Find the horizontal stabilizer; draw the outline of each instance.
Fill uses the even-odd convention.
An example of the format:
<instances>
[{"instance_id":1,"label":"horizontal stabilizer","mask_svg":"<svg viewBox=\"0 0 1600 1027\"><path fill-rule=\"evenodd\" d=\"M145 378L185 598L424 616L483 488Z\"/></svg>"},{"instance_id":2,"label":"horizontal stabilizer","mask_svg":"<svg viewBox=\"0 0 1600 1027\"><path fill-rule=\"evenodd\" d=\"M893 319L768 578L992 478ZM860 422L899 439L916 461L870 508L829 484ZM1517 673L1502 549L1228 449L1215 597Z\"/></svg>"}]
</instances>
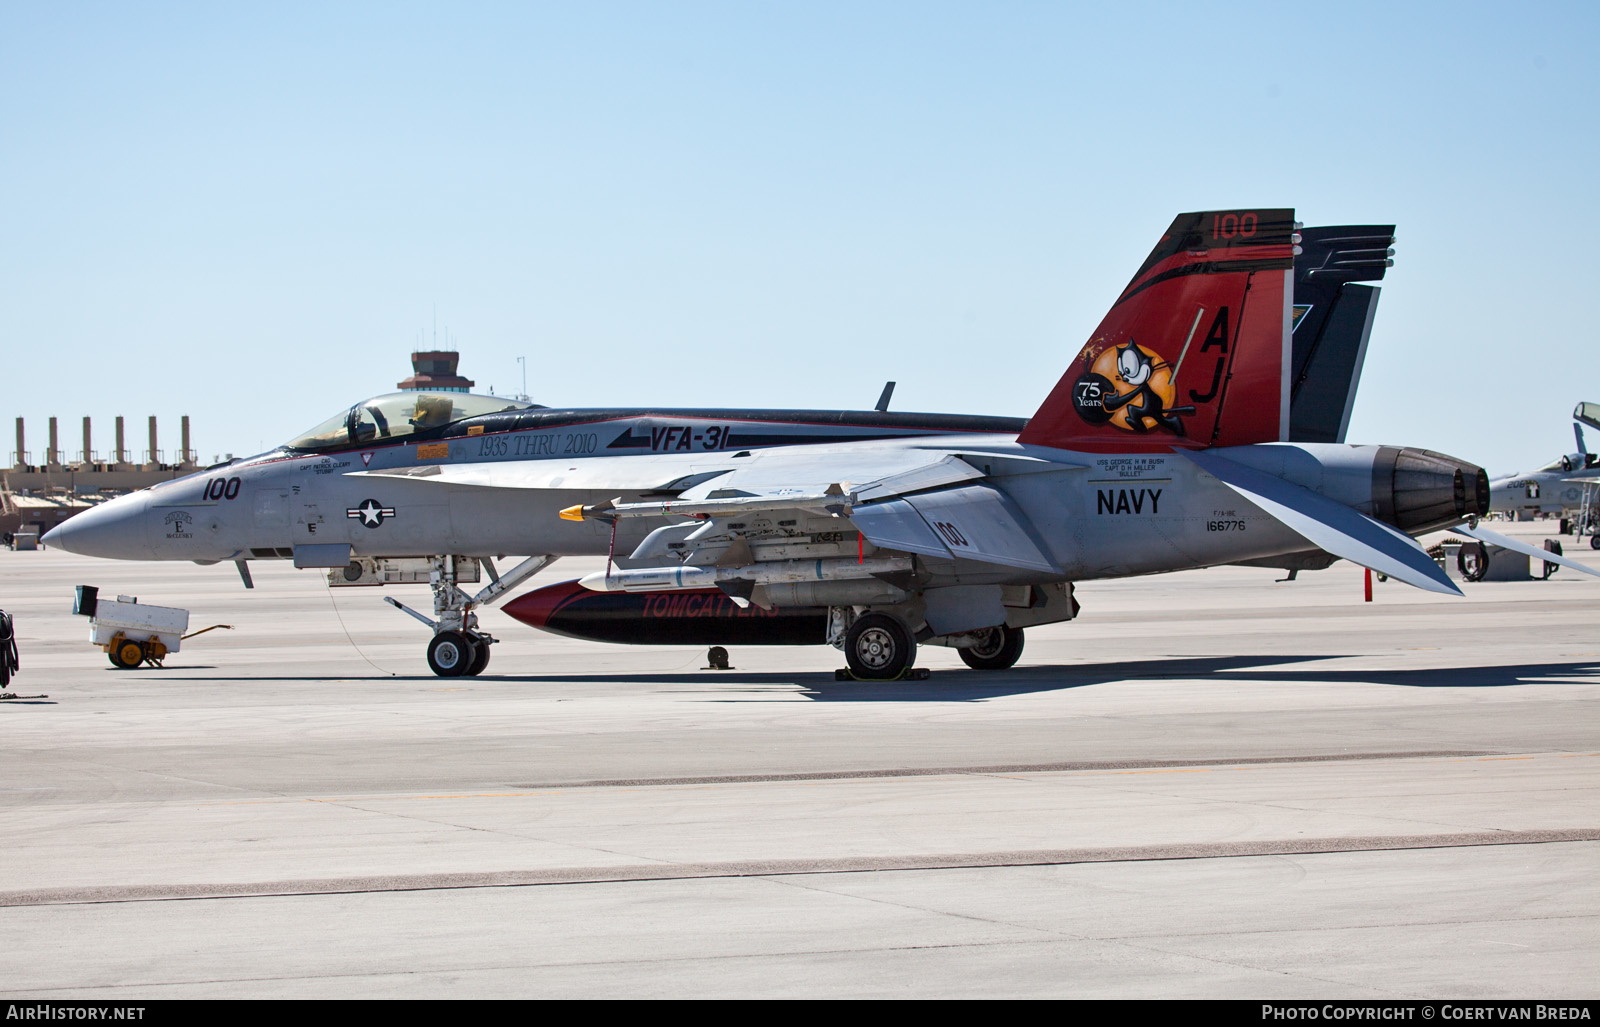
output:
<instances>
[{"instance_id":1,"label":"horizontal stabilizer","mask_svg":"<svg viewBox=\"0 0 1600 1027\"><path fill-rule=\"evenodd\" d=\"M1600 572L1562 555L1558 555L1545 550L1480 527L1472 528L1464 526L1457 526L1450 531L1470 536L1469 537L1538 559L1568 567L1584 573L1600 577Z\"/></svg>"},{"instance_id":2,"label":"horizontal stabilizer","mask_svg":"<svg viewBox=\"0 0 1600 1027\"><path fill-rule=\"evenodd\" d=\"M1279 478L1200 450L1182 454L1207 472L1324 551L1425 590L1452 595L1463 595L1436 563L1412 538L1351 508Z\"/></svg>"}]
</instances>

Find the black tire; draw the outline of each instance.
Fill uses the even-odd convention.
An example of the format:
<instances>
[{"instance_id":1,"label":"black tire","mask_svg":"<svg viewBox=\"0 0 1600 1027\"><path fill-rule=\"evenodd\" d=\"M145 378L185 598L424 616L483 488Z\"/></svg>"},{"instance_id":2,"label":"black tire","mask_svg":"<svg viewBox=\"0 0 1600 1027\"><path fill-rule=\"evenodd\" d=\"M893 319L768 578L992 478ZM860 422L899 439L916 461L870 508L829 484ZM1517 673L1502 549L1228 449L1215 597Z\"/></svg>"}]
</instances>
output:
<instances>
[{"instance_id":1,"label":"black tire","mask_svg":"<svg viewBox=\"0 0 1600 1027\"><path fill-rule=\"evenodd\" d=\"M1487 573L1489 562L1487 550L1482 542L1471 542L1463 545L1458 552L1457 561L1459 570L1464 580L1471 582L1483 581Z\"/></svg>"},{"instance_id":2,"label":"black tire","mask_svg":"<svg viewBox=\"0 0 1600 1027\"><path fill-rule=\"evenodd\" d=\"M1600 550L1600 534L1591 535L1590 545L1592 549Z\"/></svg>"},{"instance_id":3,"label":"black tire","mask_svg":"<svg viewBox=\"0 0 1600 1027\"><path fill-rule=\"evenodd\" d=\"M873 680L890 680L898 677L914 663L916 646L909 632L897 618L882 613L868 613L856 619L846 634L844 651L852 674L857 678Z\"/></svg>"},{"instance_id":4,"label":"black tire","mask_svg":"<svg viewBox=\"0 0 1600 1027\"><path fill-rule=\"evenodd\" d=\"M475 657L466 672L466 676L478 676L485 670L490 661L491 645L480 636L473 635L471 639L475 650Z\"/></svg>"},{"instance_id":5,"label":"black tire","mask_svg":"<svg viewBox=\"0 0 1600 1027\"><path fill-rule=\"evenodd\" d=\"M1014 629L1003 625L975 633L984 636L982 641L974 646L958 649L961 660L974 670L1003 670L1012 667L1019 659L1024 647L1024 633L1022 629Z\"/></svg>"},{"instance_id":6,"label":"black tire","mask_svg":"<svg viewBox=\"0 0 1600 1027\"><path fill-rule=\"evenodd\" d=\"M121 669L134 669L141 665L145 658L145 650L142 644L132 640L124 639L113 646L109 652L110 661L115 666Z\"/></svg>"},{"instance_id":7,"label":"black tire","mask_svg":"<svg viewBox=\"0 0 1600 1027\"><path fill-rule=\"evenodd\" d=\"M439 677L456 677L466 674L476 659L475 647L465 634L447 630L436 635L428 646L427 659L430 669Z\"/></svg>"}]
</instances>

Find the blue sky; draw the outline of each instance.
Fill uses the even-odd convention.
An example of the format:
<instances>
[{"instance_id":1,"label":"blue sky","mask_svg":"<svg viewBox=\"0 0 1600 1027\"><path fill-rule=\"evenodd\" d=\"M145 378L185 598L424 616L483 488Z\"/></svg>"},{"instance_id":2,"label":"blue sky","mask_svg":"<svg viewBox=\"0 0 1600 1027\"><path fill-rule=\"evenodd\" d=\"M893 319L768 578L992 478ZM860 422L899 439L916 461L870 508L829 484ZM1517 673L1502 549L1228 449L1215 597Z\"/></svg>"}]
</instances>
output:
<instances>
[{"instance_id":1,"label":"blue sky","mask_svg":"<svg viewBox=\"0 0 1600 1027\"><path fill-rule=\"evenodd\" d=\"M257 452L406 377L411 349L449 343L481 390L519 391L523 355L532 398L550 405L870 407L886 378L899 381L894 408L1021 415L1033 412L1175 212L1229 206L1294 206L1305 223L1397 222L1397 261L1386 282L1350 440L1428 446L1507 472L1571 448L1570 407L1597 399L1587 229L1596 216L1598 10L1589 4L1077 5L1061 3L152 3L10 3L0 8L0 330L4 337L0 426L26 416L36 460L52 414L75 452L82 416L93 416L102 453L119 413L142 449L146 416L159 415L168 449L186 412L202 457Z\"/></svg>"}]
</instances>

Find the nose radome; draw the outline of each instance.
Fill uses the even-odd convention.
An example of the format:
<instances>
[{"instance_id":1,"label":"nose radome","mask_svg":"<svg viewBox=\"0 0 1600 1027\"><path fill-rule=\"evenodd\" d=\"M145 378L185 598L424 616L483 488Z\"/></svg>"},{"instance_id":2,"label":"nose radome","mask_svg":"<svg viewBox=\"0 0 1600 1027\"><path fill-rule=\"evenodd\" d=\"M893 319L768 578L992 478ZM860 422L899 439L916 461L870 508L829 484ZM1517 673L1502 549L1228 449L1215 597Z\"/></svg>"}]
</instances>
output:
<instances>
[{"instance_id":1,"label":"nose radome","mask_svg":"<svg viewBox=\"0 0 1600 1027\"><path fill-rule=\"evenodd\" d=\"M75 554L116 559L149 559L152 555L146 542L145 517L148 507L148 496L143 493L135 493L103 503L76 515L49 531L42 540L47 548L58 548Z\"/></svg>"}]
</instances>

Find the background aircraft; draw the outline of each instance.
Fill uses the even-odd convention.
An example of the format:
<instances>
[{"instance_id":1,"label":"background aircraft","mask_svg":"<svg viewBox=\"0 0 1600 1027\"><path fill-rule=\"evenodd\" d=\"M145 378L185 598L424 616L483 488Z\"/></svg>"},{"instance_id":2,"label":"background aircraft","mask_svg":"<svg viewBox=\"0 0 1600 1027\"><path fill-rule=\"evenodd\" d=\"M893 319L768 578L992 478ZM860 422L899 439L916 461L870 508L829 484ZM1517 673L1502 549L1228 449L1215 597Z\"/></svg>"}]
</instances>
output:
<instances>
[{"instance_id":1,"label":"background aircraft","mask_svg":"<svg viewBox=\"0 0 1600 1027\"><path fill-rule=\"evenodd\" d=\"M1491 482L1491 512L1505 514L1515 519L1527 519L1543 513L1579 519L1578 534L1595 533L1596 499L1600 497L1600 454L1590 453L1585 444L1583 425L1600 428L1600 403L1578 403L1573 413L1577 452L1563 455L1532 472L1506 475ZM1596 548L1600 548L1600 536L1595 536Z\"/></svg>"}]
</instances>

